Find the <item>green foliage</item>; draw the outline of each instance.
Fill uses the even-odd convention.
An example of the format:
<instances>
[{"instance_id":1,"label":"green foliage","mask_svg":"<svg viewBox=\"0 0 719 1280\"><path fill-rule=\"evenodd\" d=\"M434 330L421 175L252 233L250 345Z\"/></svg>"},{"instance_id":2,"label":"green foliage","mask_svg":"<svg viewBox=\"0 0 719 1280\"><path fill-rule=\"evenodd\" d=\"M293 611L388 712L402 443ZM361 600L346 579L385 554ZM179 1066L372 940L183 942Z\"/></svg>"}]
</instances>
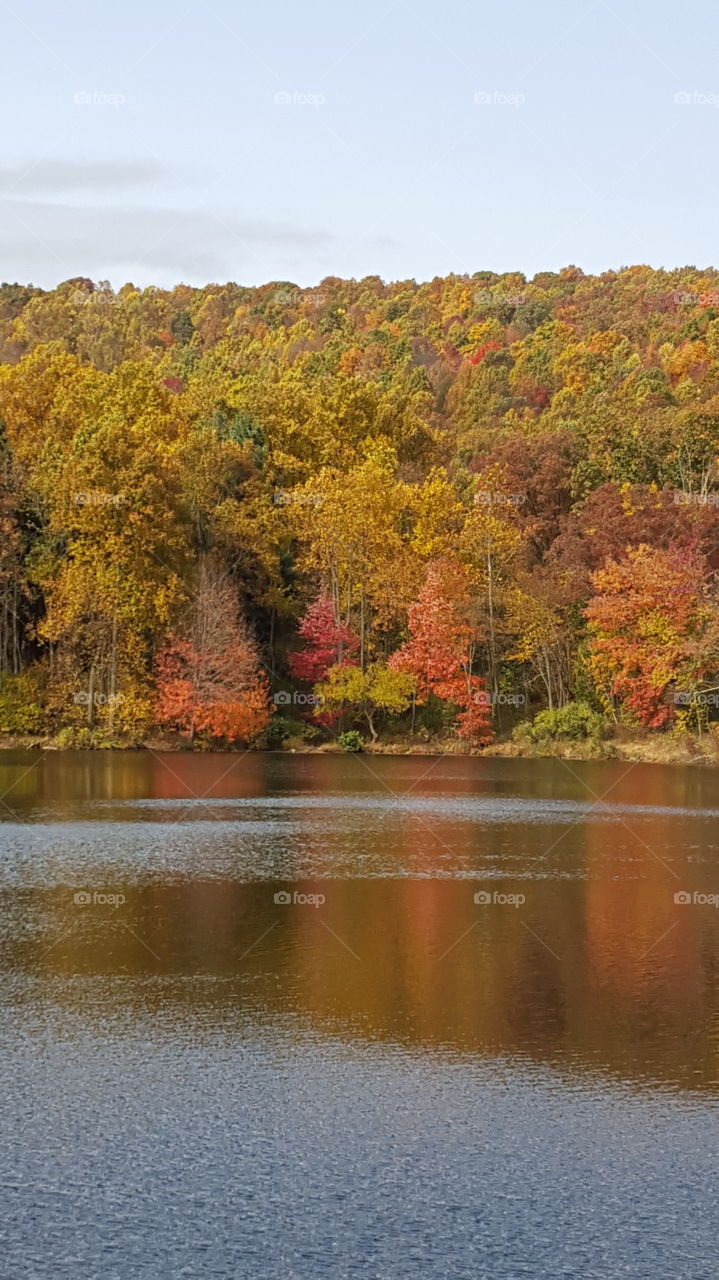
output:
<instances>
[{"instance_id":1,"label":"green foliage","mask_svg":"<svg viewBox=\"0 0 719 1280\"><path fill-rule=\"evenodd\" d=\"M363 740L359 732L355 730L349 730L340 734L337 741L342 750L347 753L357 753L362 751L363 747Z\"/></svg>"},{"instance_id":2,"label":"green foliage","mask_svg":"<svg viewBox=\"0 0 719 1280\"><path fill-rule=\"evenodd\" d=\"M596 743L606 736L609 727L607 719L583 702L571 702L557 709L547 709L538 713L533 722L523 722L514 729L513 736L514 740L520 743L530 742L534 743L568 741L572 742L589 741Z\"/></svg>"},{"instance_id":3,"label":"green foliage","mask_svg":"<svg viewBox=\"0 0 719 1280\"><path fill-rule=\"evenodd\" d=\"M187 311L179 311L173 318L171 325L171 332L176 341L182 345L187 345L192 339L194 332L194 328L191 317Z\"/></svg>"},{"instance_id":4,"label":"green foliage","mask_svg":"<svg viewBox=\"0 0 719 1280\"><path fill-rule=\"evenodd\" d=\"M293 739L303 742L311 742L317 737L318 733L317 727L300 719L274 714L258 743L263 750L280 750L286 745L288 741Z\"/></svg>"}]
</instances>

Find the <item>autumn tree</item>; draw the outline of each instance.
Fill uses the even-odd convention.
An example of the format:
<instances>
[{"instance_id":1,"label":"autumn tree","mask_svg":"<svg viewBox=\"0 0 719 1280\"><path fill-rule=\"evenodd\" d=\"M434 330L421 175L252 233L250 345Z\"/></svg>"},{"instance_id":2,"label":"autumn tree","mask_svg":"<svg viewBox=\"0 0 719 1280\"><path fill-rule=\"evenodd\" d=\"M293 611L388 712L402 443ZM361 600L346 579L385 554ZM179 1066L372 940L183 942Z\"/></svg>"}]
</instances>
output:
<instances>
[{"instance_id":1,"label":"autumn tree","mask_svg":"<svg viewBox=\"0 0 719 1280\"><path fill-rule=\"evenodd\" d=\"M512 631L507 615L518 567L524 557L524 541L518 514L526 495L510 489L507 475L501 467L491 466L478 476L472 498L472 506L466 517L458 542L458 546L468 570L472 584L476 622L482 629L486 649L489 687L495 696L499 690L500 665L510 646Z\"/></svg>"},{"instance_id":2,"label":"autumn tree","mask_svg":"<svg viewBox=\"0 0 719 1280\"><path fill-rule=\"evenodd\" d=\"M364 666L375 645L378 634L398 624L416 589L419 565L410 545L412 493L409 485L397 478L397 454L383 441L367 441L363 460L345 473L322 468L314 479L293 490L287 510L301 545L300 566L308 572L321 574L328 586L337 616L353 627L360 640L360 666Z\"/></svg>"},{"instance_id":3,"label":"autumn tree","mask_svg":"<svg viewBox=\"0 0 719 1280\"><path fill-rule=\"evenodd\" d=\"M250 742L269 724L268 682L261 670L257 649L239 612L236 592L228 578L206 563L202 563L197 592L189 609L186 624L173 633L159 652L156 663L157 702L154 716L159 724L178 729L193 741L198 732L226 742Z\"/></svg>"},{"instance_id":4,"label":"autumn tree","mask_svg":"<svg viewBox=\"0 0 719 1280\"><path fill-rule=\"evenodd\" d=\"M26 621L23 617L26 592L22 560L22 537L16 509L19 496L13 476L11 458L0 431L0 676L8 671L17 674L21 670Z\"/></svg>"},{"instance_id":5,"label":"autumn tree","mask_svg":"<svg viewBox=\"0 0 719 1280\"><path fill-rule=\"evenodd\" d=\"M313 683L324 680L330 667L349 661L359 648L359 639L348 626L337 619L335 602L323 590L309 606L298 627L298 633L304 643L302 649L290 655L289 662L291 674L297 679Z\"/></svg>"},{"instance_id":6,"label":"autumn tree","mask_svg":"<svg viewBox=\"0 0 719 1280\"><path fill-rule=\"evenodd\" d=\"M458 724L460 735L474 741L489 741L491 737L491 706L483 679L473 672L479 641L478 631L472 615L472 601L467 571L459 562L443 559L430 564L418 598L409 610L409 640L390 657L389 666L414 677L417 705L424 705L433 696L458 708Z\"/></svg>"},{"instance_id":7,"label":"autumn tree","mask_svg":"<svg viewBox=\"0 0 719 1280\"><path fill-rule=\"evenodd\" d=\"M319 699L319 714L335 711L341 712L347 709L365 718L373 743L377 740L376 718L385 714L400 714L408 709L415 684L414 678L410 673L376 662L363 669L353 664L339 664L330 668L325 679L316 685L315 692Z\"/></svg>"},{"instance_id":8,"label":"autumn tree","mask_svg":"<svg viewBox=\"0 0 719 1280\"><path fill-rule=\"evenodd\" d=\"M712 615L707 592L707 572L705 559L692 549L656 549L643 545L629 551L625 559L610 562L592 575L595 594L586 609L590 632L589 667L599 692L608 709L625 708L642 724L651 728L660 728L670 722L673 712L667 694L674 688L682 693L695 691L717 655L706 642L713 638Z\"/></svg>"}]
</instances>

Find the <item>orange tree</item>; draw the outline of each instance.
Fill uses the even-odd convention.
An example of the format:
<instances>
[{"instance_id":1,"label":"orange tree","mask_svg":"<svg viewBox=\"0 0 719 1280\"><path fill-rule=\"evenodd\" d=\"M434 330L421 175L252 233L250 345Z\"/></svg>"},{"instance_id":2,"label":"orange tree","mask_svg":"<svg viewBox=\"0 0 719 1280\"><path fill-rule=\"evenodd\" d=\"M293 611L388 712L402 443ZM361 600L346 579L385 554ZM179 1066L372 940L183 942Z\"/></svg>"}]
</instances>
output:
<instances>
[{"instance_id":1,"label":"orange tree","mask_svg":"<svg viewBox=\"0 0 719 1280\"><path fill-rule=\"evenodd\" d=\"M609 562L591 576L596 594L586 609L590 635L588 664L598 690L608 710L622 705L646 727L659 728L672 720L672 708L666 696L671 688L690 694L710 670L716 615L709 602L706 561L696 550L679 548L657 549L642 545L630 550L622 560Z\"/></svg>"}]
</instances>

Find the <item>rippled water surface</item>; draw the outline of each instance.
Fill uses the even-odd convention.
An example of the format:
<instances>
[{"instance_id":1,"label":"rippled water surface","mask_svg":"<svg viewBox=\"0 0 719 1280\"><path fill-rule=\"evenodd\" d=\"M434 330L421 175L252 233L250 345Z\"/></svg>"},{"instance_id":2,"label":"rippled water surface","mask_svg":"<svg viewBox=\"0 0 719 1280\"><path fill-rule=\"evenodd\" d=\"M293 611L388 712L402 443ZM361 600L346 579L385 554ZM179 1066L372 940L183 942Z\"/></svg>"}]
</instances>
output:
<instances>
[{"instance_id":1,"label":"rippled water surface","mask_svg":"<svg viewBox=\"0 0 719 1280\"><path fill-rule=\"evenodd\" d=\"M719 1062L719 791L715 772L671 767L500 760L270 755L5 754L0 755L0 1089L2 1098L0 1276L60 1280L209 1277L267 1280L401 1280L411 1277L709 1280L716 1271Z\"/></svg>"}]
</instances>

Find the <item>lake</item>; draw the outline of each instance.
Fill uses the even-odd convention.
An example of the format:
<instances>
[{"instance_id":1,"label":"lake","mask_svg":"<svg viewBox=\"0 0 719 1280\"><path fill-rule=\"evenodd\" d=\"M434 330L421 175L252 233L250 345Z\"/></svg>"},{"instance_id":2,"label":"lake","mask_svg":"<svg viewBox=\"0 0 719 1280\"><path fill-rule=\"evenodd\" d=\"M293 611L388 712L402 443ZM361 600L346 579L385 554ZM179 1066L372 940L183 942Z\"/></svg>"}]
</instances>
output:
<instances>
[{"instance_id":1,"label":"lake","mask_svg":"<svg viewBox=\"0 0 719 1280\"><path fill-rule=\"evenodd\" d=\"M466 758L266 754L4 753L0 754L2 1200L0 1276L46 1280L113 1280L251 1277L256 1280L403 1280L409 1278L708 1280L716 1274L719 1063L719 789L714 771L650 765Z\"/></svg>"}]
</instances>

